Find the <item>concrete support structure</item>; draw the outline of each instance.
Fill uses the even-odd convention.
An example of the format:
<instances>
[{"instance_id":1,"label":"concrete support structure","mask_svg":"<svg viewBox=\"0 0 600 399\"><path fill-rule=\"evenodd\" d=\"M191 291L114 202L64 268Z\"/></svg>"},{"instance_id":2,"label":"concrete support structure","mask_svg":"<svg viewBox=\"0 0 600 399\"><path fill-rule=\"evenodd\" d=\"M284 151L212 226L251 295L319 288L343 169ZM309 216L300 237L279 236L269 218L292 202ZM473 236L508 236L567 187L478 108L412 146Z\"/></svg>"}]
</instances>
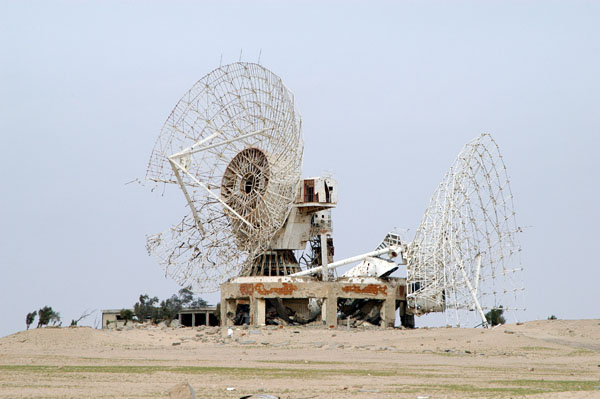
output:
<instances>
[{"instance_id":1,"label":"concrete support structure","mask_svg":"<svg viewBox=\"0 0 600 399\"><path fill-rule=\"evenodd\" d=\"M397 305L406 300L406 280L402 278L381 279L372 277L339 279L335 281L320 281L310 277L300 277L250 276L235 278L221 285L221 326L230 326L234 324L234 319L238 305L249 305L250 324L256 326L264 325L266 314L266 300L279 298L284 301L289 300L301 300L318 299L322 302L320 318L328 328L337 326L338 299L366 299L382 301L381 316L381 327L393 327L395 322L395 313Z\"/></svg>"},{"instance_id":2,"label":"concrete support structure","mask_svg":"<svg viewBox=\"0 0 600 399\"><path fill-rule=\"evenodd\" d=\"M327 236L326 231L322 231L320 237L321 247L322 277L323 281L327 281L329 276L328 267L328 255Z\"/></svg>"},{"instance_id":3,"label":"concrete support structure","mask_svg":"<svg viewBox=\"0 0 600 399\"><path fill-rule=\"evenodd\" d=\"M208 326L213 325L218 325L218 318L216 314L216 306L206 306L208 307L192 308L186 308L182 309L178 315L178 318L182 326L187 326L191 327L204 325Z\"/></svg>"}]
</instances>

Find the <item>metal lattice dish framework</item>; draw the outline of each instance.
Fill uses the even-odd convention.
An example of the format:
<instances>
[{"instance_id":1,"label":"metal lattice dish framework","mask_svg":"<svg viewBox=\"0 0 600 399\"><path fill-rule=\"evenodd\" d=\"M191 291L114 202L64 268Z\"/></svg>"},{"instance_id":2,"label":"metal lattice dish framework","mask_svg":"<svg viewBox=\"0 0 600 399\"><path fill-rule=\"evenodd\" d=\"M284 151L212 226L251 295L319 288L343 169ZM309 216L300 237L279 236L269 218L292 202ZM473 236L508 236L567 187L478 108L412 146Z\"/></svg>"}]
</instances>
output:
<instances>
[{"instance_id":1,"label":"metal lattice dish framework","mask_svg":"<svg viewBox=\"0 0 600 399\"><path fill-rule=\"evenodd\" d=\"M501 307L505 310L521 309L522 293L522 268L520 260L520 248L516 235L520 230L516 223L509 177L497 144L489 134L482 134L465 146L434 193L413 241L409 246L407 267L408 307L416 314L445 310L452 321L460 325L459 310L477 310L485 325L484 310Z\"/></svg>"},{"instance_id":2,"label":"metal lattice dish framework","mask_svg":"<svg viewBox=\"0 0 600 399\"><path fill-rule=\"evenodd\" d=\"M191 286L198 292L216 291L220 283L239 274L251 263L252 259L266 249L274 235L283 225L291 209L300 179L303 150L300 116L295 108L293 95L283 84L279 77L258 64L240 62L223 66L204 76L182 97L164 124L151 156L146 178L157 184L176 184L182 191L191 211L180 222L165 232L148 237L147 246L150 253L157 256L167 275L182 285Z\"/></svg>"}]
</instances>

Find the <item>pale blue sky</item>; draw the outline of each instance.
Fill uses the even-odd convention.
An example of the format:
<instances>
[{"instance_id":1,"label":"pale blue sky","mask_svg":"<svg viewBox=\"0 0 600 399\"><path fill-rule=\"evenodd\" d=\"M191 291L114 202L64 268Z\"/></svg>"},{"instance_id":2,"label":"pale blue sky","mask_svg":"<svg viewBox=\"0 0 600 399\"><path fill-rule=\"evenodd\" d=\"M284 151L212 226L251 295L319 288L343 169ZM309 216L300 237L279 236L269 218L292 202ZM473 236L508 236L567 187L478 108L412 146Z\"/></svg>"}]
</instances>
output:
<instances>
[{"instance_id":1,"label":"pale blue sky","mask_svg":"<svg viewBox=\"0 0 600 399\"><path fill-rule=\"evenodd\" d=\"M304 177L331 171L340 184L339 204L333 215L337 259L372 249L391 227L408 228L412 237L435 187L465 142L483 132L491 132L501 147L511 177L518 223L528 227L521 236L528 311L521 318L598 318L600 268L596 250L600 242L598 201L600 174L597 153L600 142L600 3L588 1L408 2L151 2L50 2L0 1L0 300L6 305L0 324L0 337L25 328L25 313L49 304L61 313L66 325L86 309L131 307L141 292L165 298L179 289L144 251L145 235L161 231L185 211L185 201L177 194L162 199L143 187L124 183L144 175L149 155L162 124L182 94L197 80L220 64L239 60L258 61L279 75L294 94L303 119L305 143Z\"/></svg>"}]
</instances>

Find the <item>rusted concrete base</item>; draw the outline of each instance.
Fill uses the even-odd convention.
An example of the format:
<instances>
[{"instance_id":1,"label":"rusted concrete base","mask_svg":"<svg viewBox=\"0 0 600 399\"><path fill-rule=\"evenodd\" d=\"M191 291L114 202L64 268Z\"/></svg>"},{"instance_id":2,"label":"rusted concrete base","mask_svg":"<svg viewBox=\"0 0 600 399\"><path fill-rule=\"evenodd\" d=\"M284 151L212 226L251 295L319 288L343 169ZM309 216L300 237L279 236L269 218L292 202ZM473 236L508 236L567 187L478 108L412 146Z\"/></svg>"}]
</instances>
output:
<instances>
[{"instance_id":1,"label":"rusted concrete base","mask_svg":"<svg viewBox=\"0 0 600 399\"><path fill-rule=\"evenodd\" d=\"M238 305L249 305L250 311L250 324L256 326L264 325L266 320L265 300L272 298L307 300L313 298L318 299L322 303L320 319L326 327L337 326L337 309L338 299L360 299L379 300L383 302L381 310L382 327L393 327L395 320L395 311L398 305L406 301L406 280L402 278L379 279L371 277L363 278L344 278L333 281L320 281L310 277L251 276L253 277L237 277L221 285L221 320L222 326L230 326L234 324L233 319L236 313Z\"/></svg>"}]
</instances>

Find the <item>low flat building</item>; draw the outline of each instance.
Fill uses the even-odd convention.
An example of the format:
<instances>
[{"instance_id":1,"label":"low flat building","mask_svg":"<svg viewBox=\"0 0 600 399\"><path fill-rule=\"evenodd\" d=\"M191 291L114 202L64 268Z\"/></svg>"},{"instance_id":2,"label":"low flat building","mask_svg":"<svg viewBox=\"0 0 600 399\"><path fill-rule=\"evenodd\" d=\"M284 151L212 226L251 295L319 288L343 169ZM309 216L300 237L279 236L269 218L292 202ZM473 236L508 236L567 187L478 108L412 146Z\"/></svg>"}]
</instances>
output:
<instances>
[{"instance_id":1,"label":"low flat building","mask_svg":"<svg viewBox=\"0 0 600 399\"><path fill-rule=\"evenodd\" d=\"M121 309L107 309L102 311L102 328L115 327L122 327L124 324L124 320L120 315Z\"/></svg>"},{"instance_id":2,"label":"low flat building","mask_svg":"<svg viewBox=\"0 0 600 399\"><path fill-rule=\"evenodd\" d=\"M219 317L216 306L204 306L206 307L189 308L185 308L180 311L176 318L179 322L181 326L191 327L200 326L219 326ZM112 327L116 328L124 326L125 320L120 316L121 309L107 309L102 311L102 328Z\"/></svg>"},{"instance_id":3,"label":"low flat building","mask_svg":"<svg viewBox=\"0 0 600 399\"><path fill-rule=\"evenodd\" d=\"M182 326L190 327L201 326L219 326L219 317L216 306L205 306L207 307L191 308L186 308L181 310L177 317L179 321Z\"/></svg>"}]
</instances>

